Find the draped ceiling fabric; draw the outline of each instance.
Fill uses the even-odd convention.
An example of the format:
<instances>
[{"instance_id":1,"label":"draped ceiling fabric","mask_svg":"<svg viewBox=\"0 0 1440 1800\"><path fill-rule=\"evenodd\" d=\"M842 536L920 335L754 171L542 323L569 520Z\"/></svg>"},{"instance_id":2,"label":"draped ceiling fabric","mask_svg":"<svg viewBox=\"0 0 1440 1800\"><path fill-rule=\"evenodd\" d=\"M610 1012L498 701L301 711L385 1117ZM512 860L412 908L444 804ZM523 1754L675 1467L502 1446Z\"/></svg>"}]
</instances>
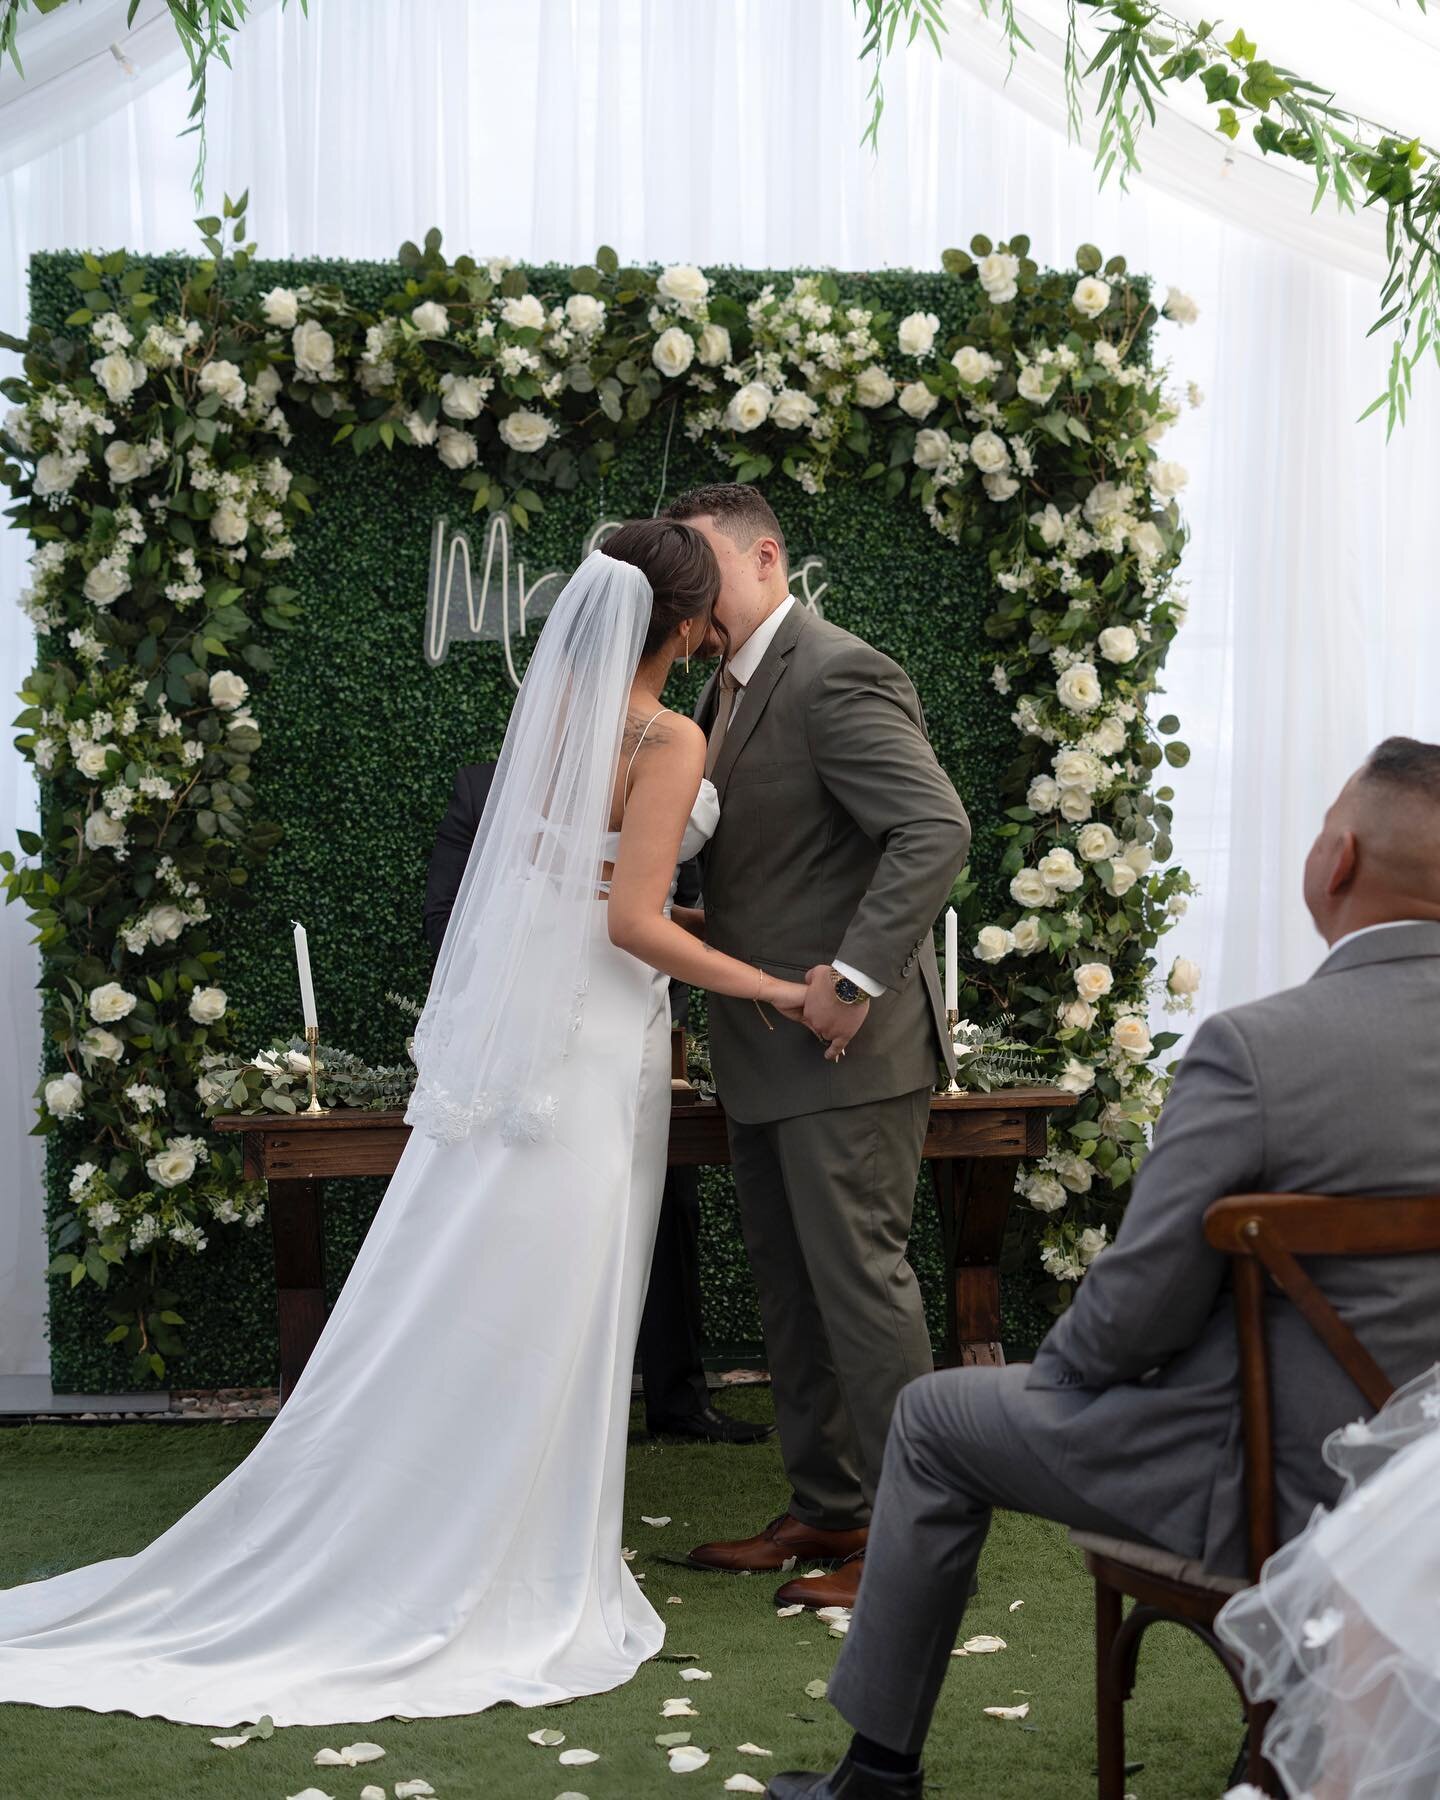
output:
<instances>
[{"instance_id":1,"label":"draped ceiling fabric","mask_svg":"<svg viewBox=\"0 0 1440 1800\"><path fill-rule=\"evenodd\" d=\"M252 16L211 85L207 210L249 188L251 230L266 253L382 257L437 223L450 250L574 262L608 240L627 258L770 266L934 266L946 245L1026 231L1041 263L1064 265L1087 239L1197 297L1200 324L1160 333L1178 384L1195 381L1207 398L1166 440L1166 452L1188 466L1190 620L1170 658L1165 705L1180 714L1194 760L1175 775L1176 851L1203 891L1163 949L1201 962L1207 1010L1306 978L1322 953L1299 899L1299 865L1328 799L1376 740L1393 731L1440 738L1432 514L1440 475L1440 381L1421 373L1413 422L1387 446L1377 422L1354 423L1384 381L1384 338L1366 341L1384 256L1378 220L1310 207L1308 178L1218 137L1187 98L1141 140L1144 175L1097 192L1089 147L1066 143L1059 64L1062 0L1019 0L1018 13L1036 49L1010 68L1002 38L973 0L949 0L944 58L922 45L889 63L879 158L859 146L868 111L852 8L842 0L716 0L703 8L672 0L310 1L309 11L251 0ZM188 108L185 67L160 0L146 0L128 37L124 0L74 2L53 15L23 15L21 46L31 84L0 73L0 323L22 326L26 258L39 248L192 249L194 138L176 139ZM1440 138L1440 19L1393 0L1246 0L1242 23L1266 56L1336 84L1348 105ZM15 908L0 913L0 1379L46 1370L39 1156L28 1131L39 1042L34 1003L35 957ZM24 582L24 540L0 532L0 691L14 692L30 663L32 642L12 599ZM0 843L35 816L28 768L0 743Z\"/></svg>"}]
</instances>

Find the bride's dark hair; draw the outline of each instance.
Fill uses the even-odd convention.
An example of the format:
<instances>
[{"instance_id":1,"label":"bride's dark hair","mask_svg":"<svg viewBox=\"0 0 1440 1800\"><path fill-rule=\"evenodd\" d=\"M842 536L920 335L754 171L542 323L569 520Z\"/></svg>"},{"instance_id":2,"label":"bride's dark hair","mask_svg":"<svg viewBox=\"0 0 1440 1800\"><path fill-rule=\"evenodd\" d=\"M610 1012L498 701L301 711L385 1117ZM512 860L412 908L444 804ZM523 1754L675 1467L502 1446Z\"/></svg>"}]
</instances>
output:
<instances>
[{"instance_id":1,"label":"bride's dark hair","mask_svg":"<svg viewBox=\"0 0 1440 1800\"><path fill-rule=\"evenodd\" d=\"M649 581L653 594L652 612L642 651L642 659L652 656L684 620L694 619L712 623L712 610L722 584L719 565L708 543L695 527L679 521L659 518L626 522L598 546L607 555L638 567ZM692 648L698 652L706 634L703 629L693 635Z\"/></svg>"}]
</instances>

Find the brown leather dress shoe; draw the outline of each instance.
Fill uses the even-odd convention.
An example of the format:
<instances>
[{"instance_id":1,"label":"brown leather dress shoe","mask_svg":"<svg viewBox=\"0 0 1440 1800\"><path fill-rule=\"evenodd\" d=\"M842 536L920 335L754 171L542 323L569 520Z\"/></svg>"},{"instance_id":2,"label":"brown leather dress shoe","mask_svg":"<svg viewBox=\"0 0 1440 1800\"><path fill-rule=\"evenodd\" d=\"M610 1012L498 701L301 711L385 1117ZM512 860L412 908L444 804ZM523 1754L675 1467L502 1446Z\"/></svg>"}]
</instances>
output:
<instances>
[{"instance_id":1,"label":"brown leather dress shoe","mask_svg":"<svg viewBox=\"0 0 1440 1800\"><path fill-rule=\"evenodd\" d=\"M800 1561L839 1564L864 1548L868 1537L868 1527L843 1531L812 1528L787 1513L771 1521L759 1534L746 1540L716 1542L698 1546L689 1553L689 1562L698 1567L729 1572L775 1573Z\"/></svg>"},{"instance_id":2,"label":"brown leather dress shoe","mask_svg":"<svg viewBox=\"0 0 1440 1800\"><path fill-rule=\"evenodd\" d=\"M815 1610L830 1607L853 1608L863 1572L864 1553L861 1549L831 1573L818 1577L793 1579L778 1589L774 1597L777 1608L799 1604Z\"/></svg>"}]
</instances>

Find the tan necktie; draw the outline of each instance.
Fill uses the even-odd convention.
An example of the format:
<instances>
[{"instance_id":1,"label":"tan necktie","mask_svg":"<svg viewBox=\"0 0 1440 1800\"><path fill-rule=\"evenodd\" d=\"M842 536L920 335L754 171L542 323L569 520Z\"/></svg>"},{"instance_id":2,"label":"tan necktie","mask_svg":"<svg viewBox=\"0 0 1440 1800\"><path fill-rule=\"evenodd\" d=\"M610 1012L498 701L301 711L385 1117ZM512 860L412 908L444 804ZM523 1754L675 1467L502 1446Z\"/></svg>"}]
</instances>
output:
<instances>
[{"instance_id":1,"label":"tan necktie","mask_svg":"<svg viewBox=\"0 0 1440 1800\"><path fill-rule=\"evenodd\" d=\"M744 685L736 679L726 666L720 673L721 692L717 705L716 717L708 741L705 771L707 778L712 776L723 746L726 734L738 697Z\"/></svg>"}]
</instances>

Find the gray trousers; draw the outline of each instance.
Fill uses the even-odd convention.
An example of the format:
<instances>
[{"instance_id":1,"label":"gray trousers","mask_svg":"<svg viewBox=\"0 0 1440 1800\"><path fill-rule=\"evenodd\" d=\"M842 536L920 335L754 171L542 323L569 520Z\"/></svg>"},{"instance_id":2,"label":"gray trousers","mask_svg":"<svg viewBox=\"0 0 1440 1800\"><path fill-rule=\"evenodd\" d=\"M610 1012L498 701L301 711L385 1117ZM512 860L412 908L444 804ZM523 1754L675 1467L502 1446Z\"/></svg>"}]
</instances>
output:
<instances>
[{"instance_id":1,"label":"gray trousers","mask_svg":"<svg viewBox=\"0 0 1440 1800\"><path fill-rule=\"evenodd\" d=\"M921 1296L907 1253L916 1184L928 1120L929 1088L894 1098L755 1125L728 1123L743 1236L758 1292L784 1466L793 1491L789 1509L796 1518L819 1529L849 1530L867 1524L874 1504L894 1402L904 1386L933 1367Z\"/></svg>"},{"instance_id":2,"label":"gray trousers","mask_svg":"<svg viewBox=\"0 0 1440 1800\"><path fill-rule=\"evenodd\" d=\"M924 1743L974 1581L994 1506L1050 1518L1076 1528L1136 1539L1136 1526L1105 1511L1102 1505L1071 1490L1035 1449L1034 1436L1044 1437L1057 1412L1084 1401L1053 1390L1026 1389L1028 1365L951 1368L912 1384L897 1401L853 1620L828 1687L828 1698L856 1731L896 1751L918 1754Z\"/></svg>"}]
</instances>

